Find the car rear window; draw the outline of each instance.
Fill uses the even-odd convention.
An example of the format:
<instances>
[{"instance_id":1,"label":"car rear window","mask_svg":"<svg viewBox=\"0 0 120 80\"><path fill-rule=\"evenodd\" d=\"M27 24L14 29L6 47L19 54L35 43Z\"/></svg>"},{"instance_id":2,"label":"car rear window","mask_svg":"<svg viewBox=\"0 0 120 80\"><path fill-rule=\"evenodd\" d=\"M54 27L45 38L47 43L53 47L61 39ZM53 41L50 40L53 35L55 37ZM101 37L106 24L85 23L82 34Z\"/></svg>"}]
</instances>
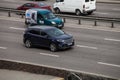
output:
<instances>
[{"instance_id":1,"label":"car rear window","mask_svg":"<svg viewBox=\"0 0 120 80\"><path fill-rule=\"evenodd\" d=\"M89 0L85 0L85 2L89 2Z\"/></svg>"},{"instance_id":2,"label":"car rear window","mask_svg":"<svg viewBox=\"0 0 120 80\"><path fill-rule=\"evenodd\" d=\"M95 0L90 0L93 1Z\"/></svg>"}]
</instances>

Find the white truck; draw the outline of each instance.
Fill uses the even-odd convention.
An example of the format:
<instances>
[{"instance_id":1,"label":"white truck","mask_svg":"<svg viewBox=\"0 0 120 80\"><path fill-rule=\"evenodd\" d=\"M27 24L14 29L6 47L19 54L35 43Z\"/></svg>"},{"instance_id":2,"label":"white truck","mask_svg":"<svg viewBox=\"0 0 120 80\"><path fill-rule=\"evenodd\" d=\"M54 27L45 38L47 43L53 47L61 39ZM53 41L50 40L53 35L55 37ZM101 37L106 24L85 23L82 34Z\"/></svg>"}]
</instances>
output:
<instances>
[{"instance_id":1,"label":"white truck","mask_svg":"<svg viewBox=\"0 0 120 80\"><path fill-rule=\"evenodd\" d=\"M84 14L92 14L94 10L95 12L96 8L96 0L55 0L57 1L53 4L53 8L55 12L56 14L57 12L57 14L61 12L65 12L74 13L79 16L79 15Z\"/></svg>"}]
</instances>

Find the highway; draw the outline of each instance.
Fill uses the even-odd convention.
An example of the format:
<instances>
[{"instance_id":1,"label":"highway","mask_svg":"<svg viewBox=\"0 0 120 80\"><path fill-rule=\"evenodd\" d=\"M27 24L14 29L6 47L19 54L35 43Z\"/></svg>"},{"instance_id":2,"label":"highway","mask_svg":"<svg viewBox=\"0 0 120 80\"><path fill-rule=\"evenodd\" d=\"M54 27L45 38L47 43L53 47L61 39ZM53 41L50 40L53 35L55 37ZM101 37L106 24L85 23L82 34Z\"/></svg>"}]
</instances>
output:
<instances>
[{"instance_id":1,"label":"highway","mask_svg":"<svg viewBox=\"0 0 120 80\"><path fill-rule=\"evenodd\" d=\"M60 68L69 69L75 71L88 73L102 75L111 77L116 78L120 78L120 38L120 32L116 31L108 31L91 29L87 29L77 28L72 25L66 23L64 29L63 28L64 31L73 35L75 39L75 46L71 49L55 52L54 53L49 51L49 49L43 48L38 48L40 47L34 48L30 48L32 49L25 48L22 41L23 37L23 33L26 27L23 20L17 20L11 19L6 20L5 18L0 18L0 58L5 59L19 61L34 63L43 65L56 67Z\"/></svg>"},{"instance_id":2,"label":"highway","mask_svg":"<svg viewBox=\"0 0 120 80\"><path fill-rule=\"evenodd\" d=\"M55 52L50 52L49 49L39 47L27 49L23 44L23 33L26 27L24 24L24 19L18 18L19 17L15 15L11 15L14 16L10 18L2 16L7 16L7 13L3 12L0 12L0 59L4 59L18 61L26 62L43 65L48 66L75 71L98 75L100 75L120 79L120 24L117 24L118 29L110 29L108 24L106 28L100 29L97 27L92 26L92 22L88 22L87 25L81 25L75 24L76 22L74 21L65 23L65 26L63 30L68 33L72 34L75 40L75 46L71 49ZM97 11L92 15L95 16L114 17L119 18L120 16L119 4L107 4L97 3ZM14 8L19 5L23 4L24 2L28 2L30 1L10 0L1 0L0 5L0 7L5 7ZM93 27L92 29L85 27L89 25ZM47 3L51 5L52 5L52 2L45 2ZM106 26L106 23L102 23L105 24Z\"/></svg>"},{"instance_id":3,"label":"highway","mask_svg":"<svg viewBox=\"0 0 120 80\"><path fill-rule=\"evenodd\" d=\"M115 18L113 17L117 18L120 18L120 13L119 15L120 11L120 8L119 10L120 5L118 4L111 4L97 3L96 5L97 9L96 10L92 15L93 16L108 17L110 17ZM0 7L16 8L21 5L28 2L33 2L28 0L27 1L23 0L1 0L0 3ZM42 2L46 2L44 3L48 4L52 6L55 1L56 0L49 0L45 1Z\"/></svg>"}]
</instances>

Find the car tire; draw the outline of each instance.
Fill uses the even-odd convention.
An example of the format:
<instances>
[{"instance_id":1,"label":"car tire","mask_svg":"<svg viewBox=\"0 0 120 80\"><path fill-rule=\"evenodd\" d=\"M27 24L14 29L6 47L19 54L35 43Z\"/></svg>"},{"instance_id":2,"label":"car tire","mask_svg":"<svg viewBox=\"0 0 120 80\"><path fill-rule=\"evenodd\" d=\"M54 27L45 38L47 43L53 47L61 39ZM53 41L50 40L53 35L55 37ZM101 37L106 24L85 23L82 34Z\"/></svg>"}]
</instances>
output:
<instances>
[{"instance_id":1,"label":"car tire","mask_svg":"<svg viewBox=\"0 0 120 80\"><path fill-rule=\"evenodd\" d=\"M52 43L50 45L50 49L52 52L56 52L57 51L57 47L56 44Z\"/></svg>"},{"instance_id":2,"label":"car tire","mask_svg":"<svg viewBox=\"0 0 120 80\"><path fill-rule=\"evenodd\" d=\"M58 8L56 8L55 11L56 14L60 14L60 9Z\"/></svg>"},{"instance_id":3,"label":"car tire","mask_svg":"<svg viewBox=\"0 0 120 80\"><path fill-rule=\"evenodd\" d=\"M79 16L81 15L81 11L80 10L76 10L75 13L78 17Z\"/></svg>"},{"instance_id":4,"label":"car tire","mask_svg":"<svg viewBox=\"0 0 120 80\"><path fill-rule=\"evenodd\" d=\"M30 48L32 47L32 42L30 40L26 40L25 43L25 47Z\"/></svg>"}]
</instances>

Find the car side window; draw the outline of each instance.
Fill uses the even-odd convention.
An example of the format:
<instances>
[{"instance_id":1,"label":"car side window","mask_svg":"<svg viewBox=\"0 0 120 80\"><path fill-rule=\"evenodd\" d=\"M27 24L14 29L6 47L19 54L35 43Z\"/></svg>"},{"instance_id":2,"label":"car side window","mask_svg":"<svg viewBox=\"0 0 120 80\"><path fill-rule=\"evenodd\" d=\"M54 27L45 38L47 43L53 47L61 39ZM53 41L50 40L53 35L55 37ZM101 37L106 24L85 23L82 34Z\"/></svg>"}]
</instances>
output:
<instances>
[{"instance_id":1,"label":"car side window","mask_svg":"<svg viewBox=\"0 0 120 80\"><path fill-rule=\"evenodd\" d=\"M28 31L32 34L40 35L40 31L34 30L33 30Z\"/></svg>"},{"instance_id":2,"label":"car side window","mask_svg":"<svg viewBox=\"0 0 120 80\"><path fill-rule=\"evenodd\" d=\"M85 2L89 2L89 0L85 0Z\"/></svg>"},{"instance_id":3,"label":"car side window","mask_svg":"<svg viewBox=\"0 0 120 80\"><path fill-rule=\"evenodd\" d=\"M41 21L43 18L41 14L38 14L38 17Z\"/></svg>"},{"instance_id":4,"label":"car side window","mask_svg":"<svg viewBox=\"0 0 120 80\"><path fill-rule=\"evenodd\" d=\"M48 35L44 32L42 30L40 35L42 36L46 36Z\"/></svg>"},{"instance_id":5,"label":"car side window","mask_svg":"<svg viewBox=\"0 0 120 80\"><path fill-rule=\"evenodd\" d=\"M64 0L56 0L56 2L64 2Z\"/></svg>"}]
</instances>

